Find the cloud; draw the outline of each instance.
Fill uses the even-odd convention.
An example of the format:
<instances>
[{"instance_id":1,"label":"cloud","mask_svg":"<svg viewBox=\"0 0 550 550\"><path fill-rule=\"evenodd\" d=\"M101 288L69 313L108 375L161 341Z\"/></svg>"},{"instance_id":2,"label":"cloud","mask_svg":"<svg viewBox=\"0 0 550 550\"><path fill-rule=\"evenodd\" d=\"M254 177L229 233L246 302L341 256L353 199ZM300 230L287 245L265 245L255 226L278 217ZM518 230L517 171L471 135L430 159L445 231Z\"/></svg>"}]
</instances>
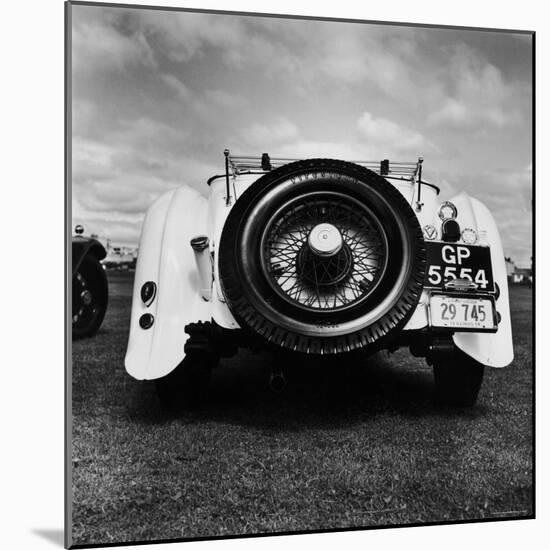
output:
<instances>
[{"instance_id":1,"label":"cloud","mask_svg":"<svg viewBox=\"0 0 550 550\"><path fill-rule=\"evenodd\" d=\"M83 138L73 138L72 149L72 158L73 178L76 173L80 179L85 180L96 179L100 180L109 177L112 161L113 152L112 148L104 144Z\"/></svg>"},{"instance_id":2,"label":"cloud","mask_svg":"<svg viewBox=\"0 0 550 550\"><path fill-rule=\"evenodd\" d=\"M102 182L98 181L90 182L86 185L80 187L78 195L79 202L83 208L89 211L97 213L105 212L124 213L143 213L151 203L160 188L157 181L150 181L151 187L155 188L155 192L148 192L144 189L136 188L133 182L124 181L119 178L112 178L114 179Z\"/></svg>"},{"instance_id":3,"label":"cloud","mask_svg":"<svg viewBox=\"0 0 550 550\"><path fill-rule=\"evenodd\" d=\"M502 128L517 123L520 119L519 114L515 112L506 112L504 107L496 105L491 106L483 105L481 101L479 106L474 105L472 101L462 101L452 98L448 98L440 109L433 113L428 118L428 123L433 126L439 126L452 127L460 129L471 129L477 126L488 125L498 128Z\"/></svg>"},{"instance_id":4,"label":"cloud","mask_svg":"<svg viewBox=\"0 0 550 550\"><path fill-rule=\"evenodd\" d=\"M73 137L72 161L73 204L82 219L109 216L142 215L153 201L162 193L185 183L205 194L207 193L206 179L216 171L217 167L195 158L191 149L193 138L188 130L176 127L144 117L131 121L122 122L99 138L82 137L77 134Z\"/></svg>"},{"instance_id":5,"label":"cloud","mask_svg":"<svg viewBox=\"0 0 550 550\"><path fill-rule=\"evenodd\" d=\"M367 26L349 24L338 33L332 27L327 27L323 47L323 56L320 62L324 77L346 85L364 85L368 82L373 89L379 89L393 97L406 93L418 60L414 57L417 50L417 41L415 29L398 30L385 26Z\"/></svg>"},{"instance_id":6,"label":"cloud","mask_svg":"<svg viewBox=\"0 0 550 550\"><path fill-rule=\"evenodd\" d=\"M226 108L241 108L245 107L245 102L244 98L220 89L207 89L204 93L204 101L206 105L217 105Z\"/></svg>"},{"instance_id":7,"label":"cloud","mask_svg":"<svg viewBox=\"0 0 550 550\"><path fill-rule=\"evenodd\" d=\"M420 133L387 119L380 117L375 117L371 112L364 112L360 117L357 123L358 128L363 137L367 139L369 143L375 144L376 149L381 151L383 156L390 156L394 154L407 153L421 156L423 154L437 149L434 144L427 139Z\"/></svg>"},{"instance_id":8,"label":"cloud","mask_svg":"<svg viewBox=\"0 0 550 550\"><path fill-rule=\"evenodd\" d=\"M277 117L273 120L263 123L255 123L247 127L240 132L237 140L233 140L235 151L248 153L252 151L257 153L268 152L271 156L294 159L307 158L334 158L346 160L366 158L370 149L353 137L339 141L306 136L302 133L296 124L289 120L281 117Z\"/></svg>"},{"instance_id":9,"label":"cloud","mask_svg":"<svg viewBox=\"0 0 550 550\"><path fill-rule=\"evenodd\" d=\"M444 103L442 107L437 111L431 114L428 119L429 124L434 125L445 125L464 126L469 125L473 121L472 114L463 102L461 102L453 98L449 98Z\"/></svg>"},{"instance_id":10,"label":"cloud","mask_svg":"<svg viewBox=\"0 0 550 550\"><path fill-rule=\"evenodd\" d=\"M369 156L365 149L355 142L325 141L303 138L302 137L288 144L282 144L276 151L277 155L285 158L297 158L301 159L312 158L329 158L342 160L363 159Z\"/></svg>"},{"instance_id":11,"label":"cloud","mask_svg":"<svg viewBox=\"0 0 550 550\"><path fill-rule=\"evenodd\" d=\"M525 218L529 217L531 180L527 171L517 169L528 164L530 151L530 71L517 64L528 57L530 45L494 33L331 22L83 6L73 6L73 203L75 218L101 227L101 231L138 238L139 224L150 201L166 190L186 182L206 194L206 178L223 170L223 150L226 146L236 153L296 158L319 157L374 160L384 158L410 160L425 154L425 178L443 187L442 193L465 189L488 204L503 227L504 242L517 247L521 238L527 248L531 238ZM523 52L506 56L498 46L506 42L506 51Z\"/></svg>"},{"instance_id":12,"label":"cloud","mask_svg":"<svg viewBox=\"0 0 550 550\"><path fill-rule=\"evenodd\" d=\"M232 50L246 47L246 29L242 21L243 17L233 16L219 16L197 13L170 13L168 17L164 11L156 11L140 12L137 22L148 36L157 43L158 47L168 58L178 63L187 63L195 58L205 56L207 47L213 47L221 50L225 58L230 58Z\"/></svg>"},{"instance_id":13,"label":"cloud","mask_svg":"<svg viewBox=\"0 0 550 550\"><path fill-rule=\"evenodd\" d=\"M448 67L444 74L444 81L449 94L440 104L439 108L430 114L428 118L428 123L433 126L443 126L461 129L470 129L481 126L488 125L499 129L508 126L516 124L521 121L521 115L517 108L517 94L522 91L512 84L505 81L500 70L492 64L487 62L472 49L461 44L454 47L454 51L450 58Z\"/></svg>"},{"instance_id":14,"label":"cloud","mask_svg":"<svg viewBox=\"0 0 550 550\"><path fill-rule=\"evenodd\" d=\"M139 242L143 220L143 216L135 222L129 222L117 220L106 220L105 217L86 218L82 218L73 213L73 228L79 224L83 226L85 235L96 235L104 244L108 240L116 244L134 246Z\"/></svg>"},{"instance_id":15,"label":"cloud","mask_svg":"<svg viewBox=\"0 0 550 550\"><path fill-rule=\"evenodd\" d=\"M134 66L143 66L151 68L157 66L153 51L144 34L139 30L127 35L116 26L117 17L115 12L83 7L77 10L73 10L72 47L72 69L76 72L89 72L97 69L113 71L125 71Z\"/></svg>"},{"instance_id":16,"label":"cloud","mask_svg":"<svg viewBox=\"0 0 550 550\"><path fill-rule=\"evenodd\" d=\"M268 124L254 123L247 127L240 132L242 143L249 147L253 147L254 149L269 150L289 142L295 141L299 136L299 131L296 125L287 119L279 118Z\"/></svg>"},{"instance_id":17,"label":"cloud","mask_svg":"<svg viewBox=\"0 0 550 550\"><path fill-rule=\"evenodd\" d=\"M185 101L189 100L191 96L191 93L186 85L180 80L176 76L169 74L163 74L162 79L168 86L171 90L175 92L178 98L179 99Z\"/></svg>"}]
</instances>

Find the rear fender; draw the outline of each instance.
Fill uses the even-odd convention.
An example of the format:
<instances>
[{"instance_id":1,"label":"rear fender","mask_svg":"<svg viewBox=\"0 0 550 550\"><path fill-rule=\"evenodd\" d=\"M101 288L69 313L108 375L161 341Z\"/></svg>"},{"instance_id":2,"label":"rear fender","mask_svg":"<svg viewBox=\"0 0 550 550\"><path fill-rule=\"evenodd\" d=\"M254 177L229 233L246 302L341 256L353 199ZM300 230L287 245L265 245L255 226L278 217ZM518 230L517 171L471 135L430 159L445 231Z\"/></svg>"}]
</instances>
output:
<instances>
[{"instance_id":1,"label":"rear fender","mask_svg":"<svg viewBox=\"0 0 550 550\"><path fill-rule=\"evenodd\" d=\"M461 193L450 200L457 208L459 214L457 218L462 228L469 227L477 230L480 235L481 243L490 246L493 276L500 289L500 295L496 302L496 308L501 317L497 333L455 333L453 337L455 345L465 353L484 365L495 367L505 367L513 361L513 347L507 274L504 253L498 229L495 220L486 206L478 200L469 196L465 193Z\"/></svg>"},{"instance_id":2,"label":"rear fender","mask_svg":"<svg viewBox=\"0 0 550 550\"><path fill-rule=\"evenodd\" d=\"M484 365L494 367L506 367L513 359L513 349L509 303L508 283L503 249L498 229L491 213L480 201L462 192L451 199L458 211L457 220L461 228L470 228L476 230L480 237L480 244L490 246L493 276L500 289L500 295L496 303L496 308L501 317L497 333L454 333L453 338L455 345L465 353ZM428 326L429 291L424 290L415 311L404 330L418 330ZM421 223L434 225L437 229L441 227L441 221L438 217L438 204L432 207L431 212L425 212Z\"/></svg>"},{"instance_id":3,"label":"rear fender","mask_svg":"<svg viewBox=\"0 0 550 550\"><path fill-rule=\"evenodd\" d=\"M185 332L185 325L199 321L211 321L210 305L200 294L201 288L190 239L198 235L208 235L208 200L187 185L160 196L148 209L143 225L134 284L129 340L125 361L126 371L136 379L154 379L167 375L184 359L184 344L189 337ZM141 296L142 284L151 280L157 284L157 295L149 306L143 303ZM141 328L139 321L143 314L151 314L155 318L152 326L147 329Z\"/></svg>"}]
</instances>

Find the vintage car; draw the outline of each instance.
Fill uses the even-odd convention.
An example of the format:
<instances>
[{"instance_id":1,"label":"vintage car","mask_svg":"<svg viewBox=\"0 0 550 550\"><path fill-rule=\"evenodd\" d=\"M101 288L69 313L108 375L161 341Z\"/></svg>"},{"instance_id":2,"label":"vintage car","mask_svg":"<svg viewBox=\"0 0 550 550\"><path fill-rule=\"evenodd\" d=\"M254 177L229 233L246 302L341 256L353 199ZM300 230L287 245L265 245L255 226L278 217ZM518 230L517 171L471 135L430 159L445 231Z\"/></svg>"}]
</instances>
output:
<instances>
[{"instance_id":1,"label":"vintage car","mask_svg":"<svg viewBox=\"0 0 550 550\"><path fill-rule=\"evenodd\" d=\"M83 236L84 228L79 224L75 228L75 234L72 238L72 338L77 339L94 335L98 330L104 318L108 302L108 284L104 270L100 262L106 255L106 251L102 244L94 238Z\"/></svg>"},{"instance_id":2,"label":"vintage car","mask_svg":"<svg viewBox=\"0 0 550 550\"><path fill-rule=\"evenodd\" d=\"M113 246L107 241L106 250L106 256L101 260L101 264L107 269L125 270L134 269L136 265L136 258L135 251L123 246Z\"/></svg>"},{"instance_id":3,"label":"vintage car","mask_svg":"<svg viewBox=\"0 0 550 550\"><path fill-rule=\"evenodd\" d=\"M312 356L363 355L406 346L414 356L424 357L434 370L436 396L441 402L456 406L472 406L476 401L485 367L504 368L513 358L507 279L502 243L493 216L481 202L463 193L441 203L438 188L422 179L423 158L413 162L367 162L320 159L297 160L272 158L267 154L255 157L234 156L225 150L225 172L208 179L208 198L186 184L161 196L149 208L144 223L136 271L126 369L137 380L156 380L160 400L168 407L197 404L204 395L210 372L221 357L235 354L239 347L270 348L286 368Z\"/></svg>"}]
</instances>

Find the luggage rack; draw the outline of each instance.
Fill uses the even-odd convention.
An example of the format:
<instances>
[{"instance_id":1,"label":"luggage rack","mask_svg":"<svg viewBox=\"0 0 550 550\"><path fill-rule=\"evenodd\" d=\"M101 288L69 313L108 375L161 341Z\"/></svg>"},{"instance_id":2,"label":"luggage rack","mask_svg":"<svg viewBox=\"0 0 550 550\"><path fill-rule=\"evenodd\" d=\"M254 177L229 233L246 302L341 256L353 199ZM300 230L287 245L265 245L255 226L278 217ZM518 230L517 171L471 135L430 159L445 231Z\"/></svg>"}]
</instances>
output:
<instances>
[{"instance_id":1,"label":"luggage rack","mask_svg":"<svg viewBox=\"0 0 550 550\"><path fill-rule=\"evenodd\" d=\"M248 174L262 174L300 159L294 158L270 157L269 153L264 153L260 156L238 155L231 155L229 149L224 149L225 161L225 174L227 189L226 201L229 206L231 201L229 180L230 176L234 178L239 175ZM386 159L379 161L353 160L349 162L362 166L378 174L387 178L408 181L412 183L418 182L423 183L421 179L423 158L419 157L417 161L405 162L390 161ZM418 202L420 205L420 191L421 185L418 185ZM215 178L221 177L215 175L208 183Z\"/></svg>"},{"instance_id":2,"label":"luggage rack","mask_svg":"<svg viewBox=\"0 0 550 550\"><path fill-rule=\"evenodd\" d=\"M266 172L292 162L301 160L296 158L287 158L271 157L266 152L259 156L231 155L229 151L225 149L224 153L227 157L230 171L234 176L257 171L261 171ZM423 160L420 156L417 161L411 162L397 162L386 159L379 161L354 160L348 161L360 165L373 171L380 175L413 181L419 173Z\"/></svg>"}]
</instances>

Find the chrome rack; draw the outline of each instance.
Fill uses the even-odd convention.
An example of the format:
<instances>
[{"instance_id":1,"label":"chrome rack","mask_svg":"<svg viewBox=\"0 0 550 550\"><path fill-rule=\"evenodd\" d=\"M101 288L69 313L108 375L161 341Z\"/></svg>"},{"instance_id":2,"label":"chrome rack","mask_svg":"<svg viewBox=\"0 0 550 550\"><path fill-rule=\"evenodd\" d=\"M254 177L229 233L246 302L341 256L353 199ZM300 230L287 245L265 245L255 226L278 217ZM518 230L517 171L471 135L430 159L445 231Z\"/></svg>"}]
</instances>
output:
<instances>
[{"instance_id":1,"label":"chrome rack","mask_svg":"<svg viewBox=\"0 0 550 550\"><path fill-rule=\"evenodd\" d=\"M279 167L303 159L295 158L271 157L268 153L264 153L260 156L244 155L232 155L228 149L224 150L225 159L227 195L227 204L230 204L230 191L229 176L234 177L245 174L262 174ZM422 183L421 180L423 157L419 157L417 161L405 162L390 161L386 159L379 161L354 160L348 161L369 169L378 174L391 179L396 179ZM417 203L420 204L420 184L419 187Z\"/></svg>"}]
</instances>

